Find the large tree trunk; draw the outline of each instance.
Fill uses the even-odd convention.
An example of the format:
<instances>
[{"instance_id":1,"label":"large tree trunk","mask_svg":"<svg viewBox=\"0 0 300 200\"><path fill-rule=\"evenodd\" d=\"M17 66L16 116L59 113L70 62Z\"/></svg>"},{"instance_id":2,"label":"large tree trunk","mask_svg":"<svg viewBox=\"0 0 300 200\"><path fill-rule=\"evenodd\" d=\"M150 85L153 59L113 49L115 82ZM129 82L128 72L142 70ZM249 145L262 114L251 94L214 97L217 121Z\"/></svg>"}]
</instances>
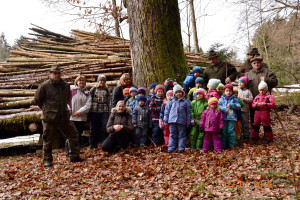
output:
<instances>
[{"instance_id":1,"label":"large tree trunk","mask_svg":"<svg viewBox=\"0 0 300 200\"><path fill-rule=\"evenodd\" d=\"M193 5L194 0L189 0L189 3L191 15L191 20L193 32L194 43L195 49L195 53L199 53L199 47L197 34L196 21L194 7L194 3Z\"/></svg>"},{"instance_id":2,"label":"large tree trunk","mask_svg":"<svg viewBox=\"0 0 300 200\"><path fill-rule=\"evenodd\" d=\"M165 79L169 77L178 82L182 82L188 70L188 69L182 43L179 9L177 0L131 0L127 2L127 7L130 29L131 53L133 69L133 79L136 86L148 86L150 82L163 83Z\"/></svg>"}]
</instances>

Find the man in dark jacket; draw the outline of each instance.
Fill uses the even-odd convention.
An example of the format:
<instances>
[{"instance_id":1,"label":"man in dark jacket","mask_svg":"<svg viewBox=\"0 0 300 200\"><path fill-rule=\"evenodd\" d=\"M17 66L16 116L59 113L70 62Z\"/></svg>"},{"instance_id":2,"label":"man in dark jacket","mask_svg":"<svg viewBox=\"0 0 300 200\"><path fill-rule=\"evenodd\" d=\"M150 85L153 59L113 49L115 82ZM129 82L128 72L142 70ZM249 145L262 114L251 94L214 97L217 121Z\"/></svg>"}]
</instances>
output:
<instances>
[{"instance_id":1,"label":"man in dark jacket","mask_svg":"<svg viewBox=\"0 0 300 200\"><path fill-rule=\"evenodd\" d=\"M263 59L262 57L254 57L251 61L251 62L253 69L248 72L247 72L245 76L247 77L249 90L250 90L254 99L259 93L258 86L261 81L263 81L267 83L270 94L272 89L276 87L278 83L278 81L275 74L269 69L265 67L262 67L262 63ZM253 125L254 119L254 110L251 105L250 108L250 116L251 122Z\"/></svg>"},{"instance_id":2,"label":"man in dark jacket","mask_svg":"<svg viewBox=\"0 0 300 200\"><path fill-rule=\"evenodd\" d=\"M79 139L77 131L74 125L70 120L70 114L67 105L69 101L70 97L70 87L65 81L61 79L61 69L57 66L53 66L50 71L50 79L42 83L39 87L35 95L34 101L42 110L43 114L42 118L43 130L43 158L44 166L48 167L52 166L53 157L52 156L52 144L55 134L57 134L58 129L60 129L69 141L70 149L70 162L80 162L84 160L78 155L80 154Z\"/></svg>"},{"instance_id":3,"label":"man in dark jacket","mask_svg":"<svg viewBox=\"0 0 300 200\"><path fill-rule=\"evenodd\" d=\"M251 60L256 56L260 56L260 53L259 53L257 48L252 48L252 50L246 55L248 55L248 59L243 63L238 73L238 77L246 76L244 75L251 70L252 70ZM268 68L268 65L266 63L262 63L262 67L264 67Z\"/></svg>"},{"instance_id":4,"label":"man in dark jacket","mask_svg":"<svg viewBox=\"0 0 300 200\"><path fill-rule=\"evenodd\" d=\"M220 61L218 58L218 56L215 51L211 50L210 52L209 50L208 58L210 61L210 66L206 68L203 74L204 83L207 84L209 80L213 78L221 80L221 83L225 84L233 82L236 78L237 74L237 71L235 67L230 64L226 62Z\"/></svg>"}]
</instances>

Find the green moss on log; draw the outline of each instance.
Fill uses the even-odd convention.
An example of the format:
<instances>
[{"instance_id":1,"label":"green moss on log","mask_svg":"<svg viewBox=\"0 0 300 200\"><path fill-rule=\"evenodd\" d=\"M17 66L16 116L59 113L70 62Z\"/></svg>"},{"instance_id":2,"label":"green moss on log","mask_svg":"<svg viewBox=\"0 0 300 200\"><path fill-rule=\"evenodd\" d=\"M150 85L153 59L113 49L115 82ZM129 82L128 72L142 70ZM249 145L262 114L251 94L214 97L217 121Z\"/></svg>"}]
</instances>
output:
<instances>
[{"instance_id":1,"label":"green moss on log","mask_svg":"<svg viewBox=\"0 0 300 200\"><path fill-rule=\"evenodd\" d=\"M4 119L0 120L0 131L11 131L16 132L26 130L31 123L41 123L41 119L40 119L42 114L24 114L26 115L14 116L8 120Z\"/></svg>"}]
</instances>

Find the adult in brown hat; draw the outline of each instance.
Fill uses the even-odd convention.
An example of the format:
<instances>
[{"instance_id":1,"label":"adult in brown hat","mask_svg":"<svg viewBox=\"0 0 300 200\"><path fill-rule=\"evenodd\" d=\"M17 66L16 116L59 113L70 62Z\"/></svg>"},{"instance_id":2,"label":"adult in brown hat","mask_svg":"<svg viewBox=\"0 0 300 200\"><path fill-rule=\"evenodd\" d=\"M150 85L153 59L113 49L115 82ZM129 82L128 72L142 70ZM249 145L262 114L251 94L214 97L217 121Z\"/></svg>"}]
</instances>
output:
<instances>
[{"instance_id":1,"label":"adult in brown hat","mask_svg":"<svg viewBox=\"0 0 300 200\"><path fill-rule=\"evenodd\" d=\"M70 97L70 87L61 77L61 69L57 66L53 66L50 70L50 79L42 83L39 87L35 95L34 101L42 110L43 115L41 116L43 127L43 158L44 166L48 167L52 166L53 157L52 156L52 144L54 137L60 128L61 131L69 141L70 153L70 162L80 162L84 160L80 155L79 139L77 131L74 125L70 120L70 114L67 105L69 101Z\"/></svg>"},{"instance_id":2,"label":"adult in brown hat","mask_svg":"<svg viewBox=\"0 0 300 200\"><path fill-rule=\"evenodd\" d=\"M208 58L210 61L210 66L206 68L203 74L203 78L206 85L207 84L209 80L213 78L221 80L222 83L225 84L229 83L235 80L237 75L237 72L235 67L230 64L231 63L220 61L217 54L215 51L211 50L208 54Z\"/></svg>"},{"instance_id":3,"label":"adult in brown hat","mask_svg":"<svg viewBox=\"0 0 300 200\"><path fill-rule=\"evenodd\" d=\"M250 52L246 54L248 55L248 58L247 59L242 65L238 73L238 77L246 76L245 75L245 73L251 70L252 70L251 60L255 57L260 56L260 54L258 50L258 48L252 48ZM262 63L262 67L264 67L268 68L267 64L266 63Z\"/></svg>"},{"instance_id":4,"label":"adult in brown hat","mask_svg":"<svg viewBox=\"0 0 300 200\"><path fill-rule=\"evenodd\" d=\"M253 96L254 97L255 97L259 94L258 87L258 86L261 81L265 81L266 82L268 86L269 92L271 92L272 88L276 87L278 83L278 81L275 74L269 69L265 67L263 67L263 58L259 56L255 56L251 61L252 69L244 75L247 77L249 90L250 90ZM254 117L254 110L251 105L250 108L250 118L252 123L253 123Z\"/></svg>"}]
</instances>

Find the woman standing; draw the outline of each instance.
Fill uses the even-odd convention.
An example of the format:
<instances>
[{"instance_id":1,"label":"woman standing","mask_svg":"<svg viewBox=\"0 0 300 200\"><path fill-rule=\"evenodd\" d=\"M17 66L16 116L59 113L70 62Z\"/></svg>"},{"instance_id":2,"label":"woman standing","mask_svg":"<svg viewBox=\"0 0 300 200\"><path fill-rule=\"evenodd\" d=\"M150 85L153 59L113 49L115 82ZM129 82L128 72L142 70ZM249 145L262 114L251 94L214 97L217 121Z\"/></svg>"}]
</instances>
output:
<instances>
[{"instance_id":1,"label":"woman standing","mask_svg":"<svg viewBox=\"0 0 300 200\"><path fill-rule=\"evenodd\" d=\"M91 89L92 104L90 112L90 118L91 122L90 129L90 135L89 139L90 149L95 149L98 147L98 143L104 141L108 135L106 131L106 126L109 115L110 107L110 93L108 88L106 85L106 78L105 76L100 74L97 79L97 85Z\"/></svg>"},{"instance_id":2,"label":"woman standing","mask_svg":"<svg viewBox=\"0 0 300 200\"><path fill-rule=\"evenodd\" d=\"M84 76L80 75L75 79L74 83L75 87L71 89L71 95L70 100L68 105L71 116L70 119L74 124L78 132L79 136L80 147L81 146L82 146L84 141L81 135L83 132L85 127L85 123L87 120L87 115L91 107L91 97L90 93L86 87L86 79ZM68 143L68 139L66 142L66 153L68 157L69 152Z\"/></svg>"},{"instance_id":3,"label":"woman standing","mask_svg":"<svg viewBox=\"0 0 300 200\"><path fill-rule=\"evenodd\" d=\"M112 107L115 107L118 101L124 100L123 91L123 89L132 87L132 78L130 74L128 73L124 73L120 78L120 80L117 87L115 87L112 93Z\"/></svg>"},{"instance_id":4,"label":"woman standing","mask_svg":"<svg viewBox=\"0 0 300 200\"><path fill-rule=\"evenodd\" d=\"M134 127L132 123L131 110L130 108L126 107L124 101L118 101L116 107L112 109L112 111L107 124L106 128L109 135L104 142L103 142L101 147L103 151L105 151L111 153L112 153L121 149L119 148L126 148L131 138L131 134L133 133L134 129Z\"/></svg>"}]
</instances>

